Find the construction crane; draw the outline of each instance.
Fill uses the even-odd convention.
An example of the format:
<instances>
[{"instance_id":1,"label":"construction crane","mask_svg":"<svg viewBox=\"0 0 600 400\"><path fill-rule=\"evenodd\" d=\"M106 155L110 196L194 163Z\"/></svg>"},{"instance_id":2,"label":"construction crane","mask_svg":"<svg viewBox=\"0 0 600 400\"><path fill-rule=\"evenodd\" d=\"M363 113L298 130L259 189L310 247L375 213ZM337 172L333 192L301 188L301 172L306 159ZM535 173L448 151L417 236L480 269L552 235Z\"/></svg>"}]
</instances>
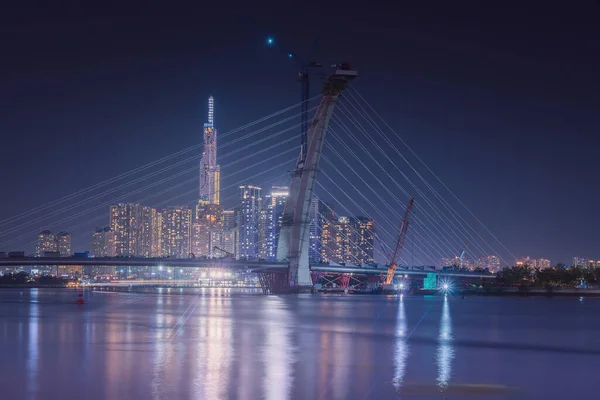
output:
<instances>
[{"instance_id":1,"label":"construction crane","mask_svg":"<svg viewBox=\"0 0 600 400\"><path fill-rule=\"evenodd\" d=\"M403 248L409 223L413 205L414 201L414 198L411 198L405 212L405 214L401 224L395 248L390 258L390 262L385 280L385 284L388 285L392 284L396 269L399 257Z\"/></svg>"},{"instance_id":2,"label":"construction crane","mask_svg":"<svg viewBox=\"0 0 600 400\"><path fill-rule=\"evenodd\" d=\"M218 250L229 256L234 257L234 254L218 247L214 245L213 250Z\"/></svg>"},{"instance_id":3,"label":"construction crane","mask_svg":"<svg viewBox=\"0 0 600 400\"><path fill-rule=\"evenodd\" d=\"M464 258L467 247L469 243L469 240L467 240L460 254L459 259L459 266L462 266L462 262Z\"/></svg>"}]
</instances>

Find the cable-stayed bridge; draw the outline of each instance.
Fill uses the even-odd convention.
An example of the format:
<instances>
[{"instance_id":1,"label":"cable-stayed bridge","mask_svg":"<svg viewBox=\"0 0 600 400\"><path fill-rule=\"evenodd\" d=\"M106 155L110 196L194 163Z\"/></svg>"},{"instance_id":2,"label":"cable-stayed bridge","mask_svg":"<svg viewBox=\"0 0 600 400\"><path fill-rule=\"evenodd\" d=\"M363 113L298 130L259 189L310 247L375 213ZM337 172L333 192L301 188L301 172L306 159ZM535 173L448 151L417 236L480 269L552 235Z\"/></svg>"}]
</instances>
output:
<instances>
[{"instance_id":1,"label":"cable-stayed bridge","mask_svg":"<svg viewBox=\"0 0 600 400\"><path fill-rule=\"evenodd\" d=\"M261 277L261 282L272 291L301 291L310 289L320 273L348 276L352 274L377 275L384 274L408 198L415 198L416 207L404 248L400 255L397 275L422 274L426 272L408 266L427 265L432 270L443 265L441 259L458 254L466 240L470 243L469 253L474 261L496 256L499 267L513 256L491 232L426 165L350 83L358 74L348 66L340 65L325 79L322 94L309 100L312 106L304 108L315 115L308 129L306 149L298 156L297 135L299 114L294 112L300 104L289 107L221 135L220 150L230 149L220 155L222 177L230 183L219 187L221 202L233 210L240 205L233 201L240 186L251 182L289 184L290 191L283 213L277 241L276 261L242 260L221 260L224 265L255 269ZM202 145L195 145L148 164L0 222L0 249L16 249L33 245L26 241L42 229L53 227L71 232L75 242L88 240L92 233L84 231L98 221L106 220L106 207L121 202L152 203L155 208L179 202L186 204L197 202L197 165ZM22 258L18 259L0 258L0 265L109 265L145 266L168 265L200 267L214 265L215 260L164 258L135 258L87 259L63 257L56 258ZM329 223L332 233L355 251L344 255L345 263L316 263L310 259L311 206L315 199L325 207L316 213L319 219ZM367 252L361 244L353 242L354 232L337 228L332 219L343 213L349 216L360 215L374 220L376 242L370 256L379 262L369 267L358 267ZM321 240L319 247L323 254L340 252ZM491 277L486 273L478 273L480 278Z\"/></svg>"}]
</instances>

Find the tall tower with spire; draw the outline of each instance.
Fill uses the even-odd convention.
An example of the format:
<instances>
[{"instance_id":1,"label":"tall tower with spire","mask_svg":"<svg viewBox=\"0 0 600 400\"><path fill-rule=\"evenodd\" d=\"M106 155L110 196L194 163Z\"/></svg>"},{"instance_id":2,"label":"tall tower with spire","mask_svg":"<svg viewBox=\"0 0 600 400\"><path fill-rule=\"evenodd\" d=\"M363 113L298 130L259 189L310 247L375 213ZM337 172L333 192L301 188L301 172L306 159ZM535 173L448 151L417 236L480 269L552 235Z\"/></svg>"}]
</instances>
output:
<instances>
[{"instance_id":1,"label":"tall tower with spire","mask_svg":"<svg viewBox=\"0 0 600 400\"><path fill-rule=\"evenodd\" d=\"M219 204L220 200L220 168L216 161L217 155L217 131L214 125L214 97L210 96L208 102L208 122L204 124L204 148L200 165L200 202L206 204Z\"/></svg>"}]
</instances>

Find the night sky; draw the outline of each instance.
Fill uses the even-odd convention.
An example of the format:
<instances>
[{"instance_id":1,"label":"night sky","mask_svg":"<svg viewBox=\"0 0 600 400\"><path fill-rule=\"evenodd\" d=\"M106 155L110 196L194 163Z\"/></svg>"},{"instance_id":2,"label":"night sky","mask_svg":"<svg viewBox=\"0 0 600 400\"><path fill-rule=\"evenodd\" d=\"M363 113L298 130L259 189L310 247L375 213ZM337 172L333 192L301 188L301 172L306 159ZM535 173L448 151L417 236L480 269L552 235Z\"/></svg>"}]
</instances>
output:
<instances>
[{"instance_id":1,"label":"night sky","mask_svg":"<svg viewBox=\"0 0 600 400\"><path fill-rule=\"evenodd\" d=\"M285 57L288 51L329 64L348 59L361 75L353 85L441 179L484 222L515 256L543 257L566 262L576 255L600 259L598 200L600 196L599 116L600 104L598 6L591 2L562 3L560 7L540 2L519 6L457 5L452 2L386 6L369 3L336 2L271 4L232 1L176 6L169 2L158 6L145 2L94 8L75 4L3 9L0 13L0 135L1 221L201 142L208 95L216 96L216 125L221 134L300 101L296 61ZM106 215L106 219L90 222L74 240L75 250L90 249L89 229L108 224L108 207L100 207L94 216ZM34 232L28 238L0 250L18 250L36 238ZM26 233L47 227L43 221L19 232ZM266 36L273 35L277 43L272 49L264 45ZM267 176L284 185L288 179L276 179L283 171ZM69 230L76 220L52 229ZM193 203L193 194L175 202ZM180 191L194 190L194 181ZM406 201L395 201L400 212ZM244 175L226 181L233 184ZM223 166L223 180L229 171Z\"/></svg>"}]
</instances>

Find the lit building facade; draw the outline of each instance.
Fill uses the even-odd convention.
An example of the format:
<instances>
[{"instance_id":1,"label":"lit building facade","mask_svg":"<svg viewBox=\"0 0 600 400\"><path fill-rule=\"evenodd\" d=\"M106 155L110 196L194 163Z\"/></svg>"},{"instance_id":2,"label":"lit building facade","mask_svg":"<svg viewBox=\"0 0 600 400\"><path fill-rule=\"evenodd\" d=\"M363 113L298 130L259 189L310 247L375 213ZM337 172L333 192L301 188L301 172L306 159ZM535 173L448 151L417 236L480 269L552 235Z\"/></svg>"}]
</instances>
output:
<instances>
[{"instance_id":1,"label":"lit building facade","mask_svg":"<svg viewBox=\"0 0 600 400\"><path fill-rule=\"evenodd\" d=\"M155 208L144 206L140 206L139 210L140 214L138 229L137 233L138 237L136 256L141 257L155 257L158 253L155 241L155 230L154 228L157 223L157 212Z\"/></svg>"},{"instance_id":2,"label":"lit building facade","mask_svg":"<svg viewBox=\"0 0 600 400\"><path fill-rule=\"evenodd\" d=\"M55 235L56 243L56 247L61 257L70 257L72 253L71 252L71 241L72 237L70 233L62 231Z\"/></svg>"},{"instance_id":3,"label":"lit building facade","mask_svg":"<svg viewBox=\"0 0 600 400\"><path fill-rule=\"evenodd\" d=\"M104 228L97 228L94 233L92 239L92 252L95 257L112 257L116 255L115 246L115 236L108 226Z\"/></svg>"},{"instance_id":4,"label":"lit building facade","mask_svg":"<svg viewBox=\"0 0 600 400\"><path fill-rule=\"evenodd\" d=\"M239 229L237 225L236 219L237 219L235 210L223 210L223 245L222 249L235 259L239 259Z\"/></svg>"},{"instance_id":5,"label":"lit building facade","mask_svg":"<svg viewBox=\"0 0 600 400\"><path fill-rule=\"evenodd\" d=\"M200 200L206 203L215 204L220 204L220 167L217 163L217 131L214 125L214 98L210 95L209 100L208 122L204 124L204 147L202 157L200 163Z\"/></svg>"},{"instance_id":6,"label":"lit building facade","mask_svg":"<svg viewBox=\"0 0 600 400\"><path fill-rule=\"evenodd\" d=\"M324 213L324 206L318 198L313 195L311 202L309 213L310 222L309 231L309 259L314 262L321 262L322 255L321 254L321 236L323 221L320 215Z\"/></svg>"},{"instance_id":7,"label":"lit building facade","mask_svg":"<svg viewBox=\"0 0 600 400\"><path fill-rule=\"evenodd\" d=\"M165 209L161 212L162 216L161 221L161 243L162 247L161 252L163 257L182 258L188 258L191 252L192 211L188 206L173 206Z\"/></svg>"},{"instance_id":8,"label":"lit building facade","mask_svg":"<svg viewBox=\"0 0 600 400\"><path fill-rule=\"evenodd\" d=\"M118 256L155 257L160 254L159 247L160 238L159 231L160 220L155 209L153 208L134 203L122 203L110 206L110 219L109 228L114 233L115 253Z\"/></svg>"},{"instance_id":9,"label":"lit building facade","mask_svg":"<svg viewBox=\"0 0 600 400\"><path fill-rule=\"evenodd\" d=\"M354 223L355 223L356 246L359 248L355 255L358 260L362 263L373 263L374 259L374 221L368 217L355 217Z\"/></svg>"},{"instance_id":10,"label":"lit building facade","mask_svg":"<svg viewBox=\"0 0 600 400\"><path fill-rule=\"evenodd\" d=\"M35 256L40 257L44 256L44 252L57 252L58 250L57 244L55 236L52 232L48 230L44 230L38 234L37 239L36 245Z\"/></svg>"},{"instance_id":11,"label":"lit building facade","mask_svg":"<svg viewBox=\"0 0 600 400\"><path fill-rule=\"evenodd\" d=\"M500 270L501 264L500 258L495 255L489 255L487 256L483 256L479 258L475 261L475 267L479 268L488 269L492 272L496 272Z\"/></svg>"},{"instance_id":12,"label":"lit building facade","mask_svg":"<svg viewBox=\"0 0 600 400\"><path fill-rule=\"evenodd\" d=\"M110 230L114 233L115 251L115 255L120 256L137 256L137 233L140 219L139 210L140 205L131 203L122 203L110 206L110 223L109 221Z\"/></svg>"},{"instance_id":13,"label":"lit building facade","mask_svg":"<svg viewBox=\"0 0 600 400\"><path fill-rule=\"evenodd\" d=\"M516 260L515 265L518 266L524 266L526 265L532 268L542 269L549 268L550 268L551 264L550 260L542 258L536 259L529 257L523 257L521 258Z\"/></svg>"},{"instance_id":14,"label":"lit building facade","mask_svg":"<svg viewBox=\"0 0 600 400\"><path fill-rule=\"evenodd\" d=\"M200 200L196 207L195 219L192 228L192 239L191 252L197 257L206 257L213 258L222 256L222 248L223 244L224 222L224 208L217 204L210 204Z\"/></svg>"},{"instance_id":15,"label":"lit building facade","mask_svg":"<svg viewBox=\"0 0 600 400\"><path fill-rule=\"evenodd\" d=\"M253 185L245 185L239 187L240 195L239 227L239 257L243 259L255 259L259 257L260 246L259 223L262 199L261 196L261 188Z\"/></svg>"},{"instance_id":16,"label":"lit building facade","mask_svg":"<svg viewBox=\"0 0 600 400\"><path fill-rule=\"evenodd\" d=\"M289 194L289 188L284 186L273 186L270 194L266 196L266 206L264 210L264 237L265 249L263 258L270 260L275 260L276 256L280 229L281 225L281 220L287 198Z\"/></svg>"},{"instance_id":17,"label":"lit building facade","mask_svg":"<svg viewBox=\"0 0 600 400\"><path fill-rule=\"evenodd\" d=\"M588 264L588 259L584 257L573 257L572 266L575 267L586 267Z\"/></svg>"}]
</instances>

